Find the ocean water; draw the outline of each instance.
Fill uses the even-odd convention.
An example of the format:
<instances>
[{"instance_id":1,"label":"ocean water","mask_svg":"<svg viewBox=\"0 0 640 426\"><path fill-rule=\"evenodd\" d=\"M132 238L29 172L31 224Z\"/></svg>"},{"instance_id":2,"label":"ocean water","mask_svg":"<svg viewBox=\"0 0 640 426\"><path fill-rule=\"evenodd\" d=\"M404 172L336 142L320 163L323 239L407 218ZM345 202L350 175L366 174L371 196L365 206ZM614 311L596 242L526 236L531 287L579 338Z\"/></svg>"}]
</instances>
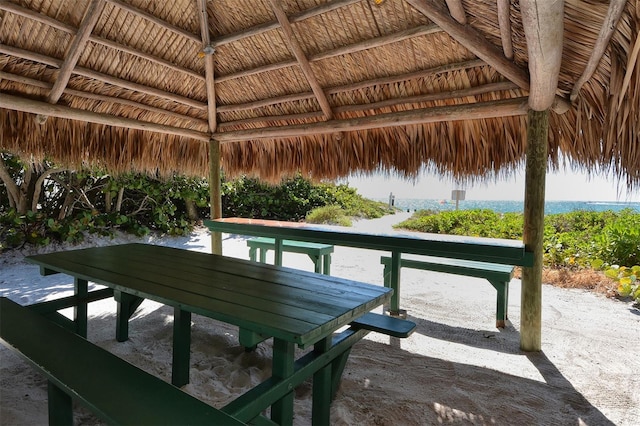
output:
<instances>
[{"instance_id":1,"label":"ocean water","mask_svg":"<svg viewBox=\"0 0 640 426\"><path fill-rule=\"evenodd\" d=\"M631 209L640 213L640 202L579 201L547 201L545 204L545 214L549 214L566 213L574 211L604 211L608 210L617 211L624 209ZM524 201L507 200L503 201L489 200L464 200L459 202L458 208L467 210L476 209L489 209L500 213L513 212L523 213L524 209ZM422 210L429 209L439 211L456 210L456 201L446 200L416 199L409 199L395 198L394 205L399 208L406 211ZM388 202L388 199L377 199L377 201Z\"/></svg>"}]
</instances>

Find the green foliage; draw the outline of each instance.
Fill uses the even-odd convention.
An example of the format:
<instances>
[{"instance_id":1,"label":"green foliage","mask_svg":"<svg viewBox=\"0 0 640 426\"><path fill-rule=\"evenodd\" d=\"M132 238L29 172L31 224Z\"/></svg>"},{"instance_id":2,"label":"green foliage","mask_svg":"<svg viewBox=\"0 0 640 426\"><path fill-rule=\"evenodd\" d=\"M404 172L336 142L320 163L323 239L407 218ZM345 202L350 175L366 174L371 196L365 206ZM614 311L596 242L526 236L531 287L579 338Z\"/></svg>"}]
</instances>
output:
<instances>
[{"instance_id":1,"label":"green foliage","mask_svg":"<svg viewBox=\"0 0 640 426\"><path fill-rule=\"evenodd\" d=\"M352 224L351 220L346 211L340 205L328 205L330 206L317 207L307 214L305 222L319 224L326 224L344 226L351 226Z\"/></svg>"},{"instance_id":2,"label":"green foliage","mask_svg":"<svg viewBox=\"0 0 640 426\"><path fill-rule=\"evenodd\" d=\"M544 265L555 268L599 268L603 266L614 264L629 266L640 263L640 214L628 209L619 212L607 211L603 212L581 211L545 216L544 241ZM523 215L515 213L500 214L489 210L461 210L440 212L428 211L419 211L406 221L395 227L426 232L496 238L522 239Z\"/></svg>"},{"instance_id":3,"label":"green foliage","mask_svg":"<svg viewBox=\"0 0 640 426\"><path fill-rule=\"evenodd\" d=\"M625 297L630 297L634 300L636 304L640 304L640 266L636 265L629 267L614 265L606 270L605 271L605 275L610 278L615 280L618 284L617 290L620 296Z\"/></svg>"}]
</instances>

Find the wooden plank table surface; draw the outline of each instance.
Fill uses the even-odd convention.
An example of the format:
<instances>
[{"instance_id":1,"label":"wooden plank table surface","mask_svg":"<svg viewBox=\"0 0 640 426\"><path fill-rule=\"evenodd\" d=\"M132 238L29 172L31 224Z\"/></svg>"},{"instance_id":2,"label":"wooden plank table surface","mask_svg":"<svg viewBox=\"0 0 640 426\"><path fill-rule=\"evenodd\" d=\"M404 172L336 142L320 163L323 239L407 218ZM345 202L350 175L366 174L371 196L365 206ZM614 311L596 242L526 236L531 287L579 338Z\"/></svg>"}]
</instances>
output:
<instances>
[{"instance_id":1,"label":"wooden plank table surface","mask_svg":"<svg viewBox=\"0 0 640 426\"><path fill-rule=\"evenodd\" d=\"M75 277L76 294L69 303L78 313L76 323L86 322L86 300L92 300L86 284L90 281L112 288L119 303L118 324L121 340L127 339L127 320L142 299L149 299L175 307L173 383L180 386L188 381L191 312L233 324L274 339L272 378L243 395L222 410L243 421L255 419L267 407L272 406L272 420L280 424L291 424L293 412L293 388L313 375L314 379L313 410L314 423L328 422L329 404L340 375L331 374L331 365L345 364L351 346L367 334L367 330L353 330L335 337L334 332L375 308L389 301L392 291L387 288L345 279L216 255L146 244L124 244L28 256L27 261L40 265L42 274L64 273ZM294 345L304 348L314 345L314 350L302 360L294 360ZM60 303L54 303L50 305L60 310ZM86 331L86 324L77 327Z\"/></svg>"}]
</instances>

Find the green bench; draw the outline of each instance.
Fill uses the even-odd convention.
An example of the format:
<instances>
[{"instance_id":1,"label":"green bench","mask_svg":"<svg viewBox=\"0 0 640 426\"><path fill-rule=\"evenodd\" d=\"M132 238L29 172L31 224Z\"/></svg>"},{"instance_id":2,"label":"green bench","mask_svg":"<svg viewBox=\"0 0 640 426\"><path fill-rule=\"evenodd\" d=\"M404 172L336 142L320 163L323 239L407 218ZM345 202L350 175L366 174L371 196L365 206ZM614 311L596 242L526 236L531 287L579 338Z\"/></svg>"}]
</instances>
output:
<instances>
[{"instance_id":1,"label":"green bench","mask_svg":"<svg viewBox=\"0 0 640 426\"><path fill-rule=\"evenodd\" d=\"M174 386L144 371L49 320L30 309L2 297L0 301L0 339L4 345L15 351L48 378L49 425L73 425L72 399L80 401L108 424L151 425L175 425L179 424L200 425L240 425L244 424L233 417L193 397Z\"/></svg>"},{"instance_id":2,"label":"green bench","mask_svg":"<svg viewBox=\"0 0 640 426\"><path fill-rule=\"evenodd\" d=\"M281 240L282 245L280 251L276 250L276 238L259 237L248 240L247 244L249 248L249 259L256 262L258 252L260 263L266 263L266 251L271 250L276 251L276 263L277 265L282 252L302 253L308 255L315 265L314 271L317 273L322 273L326 275L330 275L331 254L334 252L334 246L329 244L324 244L292 240Z\"/></svg>"},{"instance_id":3,"label":"green bench","mask_svg":"<svg viewBox=\"0 0 640 426\"><path fill-rule=\"evenodd\" d=\"M465 260L425 256L418 259L400 259L400 267L446 273L487 279L497 291L497 301L496 324L497 328L504 328L507 319L508 295L509 282L513 278L515 267L511 265L500 264ZM401 312L399 308L399 278L396 287L391 284L392 257L382 255L381 262L384 266L384 286L393 288L394 292L389 312L397 314Z\"/></svg>"}]
</instances>

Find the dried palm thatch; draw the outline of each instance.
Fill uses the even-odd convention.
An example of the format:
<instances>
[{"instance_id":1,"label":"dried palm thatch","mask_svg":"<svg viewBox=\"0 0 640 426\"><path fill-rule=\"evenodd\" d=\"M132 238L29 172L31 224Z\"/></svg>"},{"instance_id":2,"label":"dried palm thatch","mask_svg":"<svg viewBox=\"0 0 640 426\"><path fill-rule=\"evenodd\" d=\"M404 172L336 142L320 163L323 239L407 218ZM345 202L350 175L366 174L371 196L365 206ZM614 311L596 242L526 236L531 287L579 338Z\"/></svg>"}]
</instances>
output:
<instances>
[{"instance_id":1,"label":"dried palm thatch","mask_svg":"<svg viewBox=\"0 0 640 426\"><path fill-rule=\"evenodd\" d=\"M442 0L386 0L379 5L373 0L174 0L170 2L138 0L0 0L0 148L34 159L48 157L70 166L98 166L113 172L133 170L163 174L182 173L206 176L208 169L208 139L221 140L222 167L227 175L249 174L273 181L299 171L313 178L337 178L353 173L387 172L412 178L423 168L462 180L489 178L511 172L523 162L526 142L526 115L530 84L527 68L531 62L519 2L504 0L457 0L451 14ZM612 173L624 178L630 188L640 182L640 0L589 1L565 0L562 56L555 98L566 107L552 114L549 142L549 164L557 165L559 153L564 153L573 166L593 172Z\"/></svg>"}]
</instances>

